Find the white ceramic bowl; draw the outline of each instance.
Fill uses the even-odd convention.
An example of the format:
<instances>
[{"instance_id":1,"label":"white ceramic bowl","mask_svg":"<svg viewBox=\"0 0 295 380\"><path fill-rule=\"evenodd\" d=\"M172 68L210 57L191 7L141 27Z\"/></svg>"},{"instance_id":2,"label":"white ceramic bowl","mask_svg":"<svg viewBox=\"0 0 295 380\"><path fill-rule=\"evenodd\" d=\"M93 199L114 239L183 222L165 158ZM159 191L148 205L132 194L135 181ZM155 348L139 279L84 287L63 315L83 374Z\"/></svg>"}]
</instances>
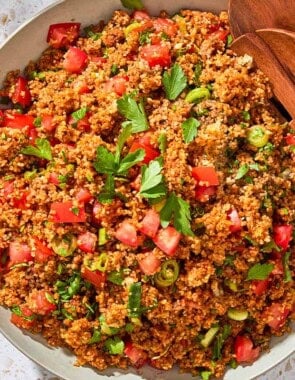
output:
<instances>
[{"instance_id":1,"label":"white ceramic bowl","mask_svg":"<svg viewBox=\"0 0 295 380\"><path fill-rule=\"evenodd\" d=\"M72 21L79 21L85 26L103 19L108 20L114 10L122 8L120 0L68 0L64 1L58 1L52 6L46 9L15 32L11 37L0 49L0 83L2 82L7 72L14 69L23 68L31 59L36 59L46 47L46 37L49 25L54 23ZM132 370L124 371L116 369L110 369L102 373L88 367L74 367L75 356L66 349L55 349L48 346L43 338L21 331L9 322L10 312L0 307L0 330L16 347L29 357L59 377L69 380L97 380L105 378L123 380L187 380L192 379L191 375L180 375L176 369L168 372L159 371L147 366L139 371ZM285 337L273 339L271 351L262 355L252 366L239 367L235 370L228 370L225 376L225 380L247 379L248 380L260 375L274 366L294 352L295 342L295 332ZM218 12L227 8L227 0L175 0L171 1L159 0L146 0L145 3L152 14L157 15L161 9L165 9L172 14L182 8L198 9Z\"/></svg>"}]
</instances>

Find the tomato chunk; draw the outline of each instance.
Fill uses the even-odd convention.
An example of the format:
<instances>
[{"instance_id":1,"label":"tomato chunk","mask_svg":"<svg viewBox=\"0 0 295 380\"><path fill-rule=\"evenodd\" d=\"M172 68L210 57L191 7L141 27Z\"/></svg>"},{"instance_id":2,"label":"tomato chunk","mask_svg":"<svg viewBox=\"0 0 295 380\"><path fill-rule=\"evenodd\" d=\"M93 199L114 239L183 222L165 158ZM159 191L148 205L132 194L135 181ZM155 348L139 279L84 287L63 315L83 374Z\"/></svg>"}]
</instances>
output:
<instances>
[{"instance_id":1,"label":"tomato chunk","mask_svg":"<svg viewBox=\"0 0 295 380\"><path fill-rule=\"evenodd\" d=\"M198 167L194 167L192 170L192 174L193 178L197 181L199 186L218 186L219 182L218 175L214 167L209 167L202 166Z\"/></svg>"},{"instance_id":2,"label":"tomato chunk","mask_svg":"<svg viewBox=\"0 0 295 380\"><path fill-rule=\"evenodd\" d=\"M53 24L49 26L48 34L47 37L47 41L52 47L56 48L67 47L75 42L79 35L80 27L81 23L59 23L57 24Z\"/></svg>"},{"instance_id":3,"label":"tomato chunk","mask_svg":"<svg viewBox=\"0 0 295 380\"><path fill-rule=\"evenodd\" d=\"M153 25L156 32L164 33L170 37L174 37L178 30L178 26L177 23L170 19L164 18L157 18L153 21Z\"/></svg>"},{"instance_id":4,"label":"tomato chunk","mask_svg":"<svg viewBox=\"0 0 295 380\"><path fill-rule=\"evenodd\" d=\"M10 266L14 265L15 264L26 262L33 260L30 247L26 244L15 241L10 243L9 248L8 255L10 259L10 263L9 261Z\"/></svg>"},{"instance_id":5,"label":"tomato chunk","mask_svg":"<svg viewBox=\"0 0 295 380\"><path fill-rule=\"evenodd\" d=\"M158 157L160 154L159 150L155 149L153 145L150 142L150 137L148 136L144 136L140 138L135 140L131 146L129 152L133 152L139 149L143 149L145 151L145 155L144 158L142 162L146 164Z\"/></svg>"},{"instance_id":6,"label":"tomato chunk","mask_svg":"<svg viewBox=\"0 0 295 380\"><path fill-rule=\"evenodd\" d=\"M128 76L115 76L111 78L104 84L104 90L107 92L114 92L119 96L121 96L125 94L127 89L127 86L126 85L129 80Z\"/></svg>"},{"instance_id":7,"label":"tomato chunk","mask_svg":"<svg viewBox=\"0 0 295 380\"><path fill-rule=\"evenodd\" d=\"M287 144L288 145L295 145L295 135L289 133L285 136L285 140Z\"/></svg>"},{"instance_id":8,"label":"tomato chunk","mask_svg":"<svg viewBox=\"0 0 295 380\"><path fill-rule=\"evenodd\" d=\"M50 313L55 310L56 310L56 305L53 303L49 301L49 299L53 299L53 295L51 293L44 290L39 290L37 291L33 291L29 297L29 305L31 310L36 313L42 315L46 315Z\"/></svg>"},{"instance_id":9,"label":"tomato chunk","mask_svg":"<svg viewBox=\"0 0 295 380\"><path fill-rule=\"evenodd\" d=\"M160 267L161 265L161 260L157 258L153 252L148 252L144 258L138 261L139 265L140 268L143 273L147 275L152 275L156 273Z\"/></svg>"},{"instance_id":10,"label":"tomato chunk","mask_svg":"<svg viewBox=\"0 0 295 380\"><path fill-rule=\"evenodd\" d=\"M115 234L115 237L123 243L132 247L137 247L139 243L136 229L134 225L129 222L131 221L125 220L121 223Z\"/></svg>"},{"instance_id":11,"label":"tomato chunk","mask_svg":"<svg viewBox=\"0 0 295 380\"><path fill-rule=\"evenodd\" d=\"M97 237L95 234L88 231L87 231L84 233L79 235L77 240L77 244L80 249L85 252L89 253L93 253L95 250L97 241Z\"/></svg>"},{"instance_id":12,"label":"tomato chunk","mask_svg":"<svg viewBox=\"0 0 295 380\"><path fill-rule=\"evenodd\" d=\"M11 315L10 321L15 325L20 328L29 329L33 326L35 322L34 313L26 305L22 305L19 307L20 313L20 315L13 313Z\"/></svg>"},{"instance_id":13,"label":"tomato chunk","mask_svg":"<svg viewBox=\"0 0 295 380\"><path fill-rule=\"evenodd\" d=\"M267 323L271 328L275 330L279 330L285 323L290 311L288 308L283 305L279 303L272 303L271 306L267 307L264 313L265 317L266 317Z\"/></svg>"},{"instance_id":14,"label":"tomato chunk","mask_svg":"<svg viewBox=\"0 0 295 380\"><path fill-rule=\"evenodd\" d=\"M200 202L207 202L211 196L215 195L217 190L216 186L197 186L195 192L195 198Z\"/></svg>"},{"instance_id":15,"label":"tomato chunk","mask_svg":"<svg viewBox=\"0 0 295 380\"><path fill-rule=\"evenodd\" d=\"M236 357L236 359L238 363L251 363L257 359L259 355L260 351L260 347L254 348L253 347L253 343L251 339L246 336L242 336L240 335L236 337L234 345L234 350Z\"/></svg>"},{"instance_id":16,"label":"tomato chunk","mask_svg":"<svg viewBox=\"0 0 295 380\"><path fill-rule=\"evenodd\" d=\"M156 235L160 225L160 219L159 215L155 210L151 209L147 211L147 212L141 223L141 225L139 229L142 233L149 237L154 238Z\"/></svg>"},{"instance_id":17,"label":"tomato chunk","mask_svg":"<svg viewBox=\"0 0 295 380\"><path fill-rule=\"evenodd\" d=\"M132 342L127 342L126 344L125 342L125 347L124 352L125 354L129 359L134 367L139 368L143 366L146 363L147 359L147 354L141 349L137 347L136 348Z\"/></svg>"},{"instance_id":18,"label":"tomato chunk","mask_svg":"<svg viewBox=\"0 0 295 380\"><path fill-rule=\"evenodd\" d=\"M34 245L36 250L35 253L35 261L40 262L38 263L43 263L47 262L49 258L53 256L54 254L53 250L52 250L43 242L37 238L34 238Z\"/></svg>"},{"instance_id":19,"label":"tomato chunk","mask_svg":"<svg viewBox=\"0 0 295 380\"><path fill-rule=\"evenodd\" d=\"M227 217L231 222L231 224L229 228L230 230L230 232L234 233L238 232L242 229L241 220L238 213L236 209L232 208L234 209L229 210L228 214L227 212Z\"/></svg>"},{"instance_id":20,"label":"tomato chunk","mask_svg":"<svg viewBox=\"0 0 295 380\"><path fill-rule=\"evenodd\" d=\"M106 274L100 271L96 270L97 271L92 271L85 267L83 267L81 273L82 277L93 285L98 288L102 286L106 281Z\"/></svg>"},{"instance_id":21,"label":"tomato chunk","mask_svg":"<svg viewBox=\"0 0 295 380\"><path fill-rule=\"evenodd\" d=\"M76 195L76 199L79 201L77 202L86 203L90 202L93 198L92 194L90 193L88 189L82 188L81 188Z\"/></svg>"},{"instance_id":22,"label":"tomato chunk","mask_svg":"<svg viewBox=\"0 0 295 380\"><path fill-rule=\"evenodd\" d=\"M140 53L140 57L146 61L147 61L150 67L154 67L158 65L162 67L166 67L170 66L171 62L171 56L170 51L168 47L163 45L146 45L144 46L143 46Z\"/></svg>"},{"instance_id":23,"label":"tomato chunk","mask_svg":"<svg viewBox=\"0 0 295 380\"><path fill-rule=\"evenodd\" d=\"M63 67L67 72L72 73L76 73L78 74L82 72L82 70L86 67L88 58L87 54L82 50L76 47L70 47L64 57Z\"/></svg>"},{"instance_id":24,"label":"tomato chunk","mask_svg":"<svg viewBox=\"0 0 295 380\"><path fill-rule=\"evenodd\" d=\"M77 79L77 80L73 82L73 87L79 94L83 94L88 93L91 91L85 80L79 79Z\"/></svg>"},{"instance_id":25,"label":"tomato chunk","mask_svg":"<svg viewBox=\"0 0 295 380\"><path fill-rule=\"evenodd\" d=\"M42 129L43 127L45 131L51 133L49 132L53 132L56 128L56 124L53 121L53 116L51 115L43 115L42 118L41 123Z\"/></svg>"},{"instance_id":26,"label":"tomato chunk","mask_svg":"<svg viewBox=\"0 0 295 380\"><path fill-rule=\"evenodd\" d=\"M132 13L132 18L135 20L139 21L150 20L150 17L146 11L141 11L137 10Z\"/></svg>"},{"instance_id":27,"label":"tomato chunk","mask_svg":"<svg viewBox=\"0 0 295 380\"><path fill-rule=\"evenodd\" d=\"M282 250L286 250L288 247L292 239L293 226L291 225L277 225L273 227L274 236L274 240L277 246L279 246Z\"/></svg>"},{"instance_id":28,"label":"tomato chunk","mask_svg":"<svg viewBox=\"0 0 295 380\"><path fill-rule=\"evenodd\" d=\"M73 116L69 116L68 121L69 124L74 127L84 132L90 132L91 128L89 120L89 114L86 114L82 119L78 120L78 121L73 118Z\"/></svg>"},{"instance_id":29,"label":"tomato chunk","mask_svg":"<svg viewBox=\"0 0 295 380\"><path fill-rule=\"evenodd\" d=\"M256 280L252 281L252 289L254 293L256 296L260 296L266 292L269 286L270 282L267 278L266 280Z\"/></svg>"},{"instance_id":30,"label":"tomato chunk","mask_svg":"<svg viewBox=\"0 0 295 380\"><path fill-rule=\"evenodd\" d=\"M156 245L165 253L169 256L173 256L176 252L181 236L181 235L174 227L168 226L169 227L160 229L156 236L153 240Z\"/></svg>"},{"instance_id":31,"label":"tomato chunk","mask_svg":"<svg viewBox=\"0 0 295 380\"><path fill-rule=\"evenodd\" d=\"M21 129L25 127L29 127L33 128L34 126L34 117L30 115L6 112L4 116L3 122L2 126L5 127L17 129Z\"/></svg>"},{"instance_id":32,"label":"tomato chunk","mask_svg":"<svg viewBox=\"0 0 295 380\"><path fill-rule=\"evenodd\" d=\"M20 76L16 81L14 93L12 95L12 102L20 104L22 107L26 107L30 105L32 100L30 90L28 86L28 82L24 77Z\"/></svg>"},{"instance_id":33,"label":"tomato chunk","mask_svg":"<svg viewBox=\"0 0 295 380\"><path fill-rule=\"evenodd\" d=\"M55 223L78 223L85 222L86 220L86 216L84 208L80 206L78 207L73 206L73 202L71 201L68 201L64 202L52 202L50 212L51 216L50 221L54 222Z\"/></svg>"}]
</instances>

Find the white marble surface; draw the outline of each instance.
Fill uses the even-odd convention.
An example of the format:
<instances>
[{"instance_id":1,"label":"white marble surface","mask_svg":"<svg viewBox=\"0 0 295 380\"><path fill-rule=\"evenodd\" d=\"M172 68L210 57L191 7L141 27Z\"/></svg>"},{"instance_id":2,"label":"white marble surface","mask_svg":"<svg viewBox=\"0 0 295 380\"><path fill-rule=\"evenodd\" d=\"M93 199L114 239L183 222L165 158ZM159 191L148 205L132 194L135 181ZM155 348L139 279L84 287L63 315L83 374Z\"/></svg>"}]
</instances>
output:
<instances>
[{"instance_id":1,"label":"white marble surface","mask_svg":"<svg viewBox=\"0 0 295 380\"><path fill-rule=\"evenodd\" d=\"M59 379L29 359L16 349L0 334L0 380L58 380ZM0 0L0 43L6 39L9 35L25 21L48 5L53 4L56 0ZM295 380L295 353L293 355L274 368L263 375L259 376L259 380Z\"/></svg>"}]
</instances>

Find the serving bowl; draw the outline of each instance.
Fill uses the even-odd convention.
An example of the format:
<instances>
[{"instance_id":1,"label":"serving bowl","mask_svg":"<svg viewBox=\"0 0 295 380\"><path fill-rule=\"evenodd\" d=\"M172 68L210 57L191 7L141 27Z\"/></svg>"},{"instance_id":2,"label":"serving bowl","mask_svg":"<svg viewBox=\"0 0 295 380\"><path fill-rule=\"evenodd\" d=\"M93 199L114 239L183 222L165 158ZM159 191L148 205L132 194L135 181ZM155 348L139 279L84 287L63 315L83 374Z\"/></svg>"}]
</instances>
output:
<instances>
[{"instance_id":1,"label":"serving bowl","mask_svg":"<svg viewBox=\"0 0 295 380\"><path fill-rule=\"evenodd\" d=\"M47 32L49 24L70 21L79 21L84 26L97 22L101 19L108 20L114 10L122 8L120 0L88 0L84 2L77 0L57 1L53 6L48 8L17 30L11 37L0 49L0 83L2 82L7 72L19 68L24 68L29 61L36 59L47 46L46 41ZM188 374L179 374L177 368L168 372L159 371L147 366L138 371L131 368L126 371L115 369L100 372L88 367L74 367L75 357L68 350L60 348L50 348L42 337L21 331L9 322L10 311L0 308L0 331L20 350L26 355L58 376L65 379L74 380L79 379L96 380L104 378L126 380L144 379L149 380L187 380L193 377ZM264 354L251 366L239 367L235 370L229 370L225 376L225 380L233 380L238 378L251 379L260 375L294 352L295 342L295 332L287 336L273 339L270 352ZM227 8L227 0L176 0L169 2L162 0L146 0L146 4L150 13L154 15L158 14L160 10L165 9L171 14L182 8L198 9L218 12Z\"/></svg>"}]
</instances>

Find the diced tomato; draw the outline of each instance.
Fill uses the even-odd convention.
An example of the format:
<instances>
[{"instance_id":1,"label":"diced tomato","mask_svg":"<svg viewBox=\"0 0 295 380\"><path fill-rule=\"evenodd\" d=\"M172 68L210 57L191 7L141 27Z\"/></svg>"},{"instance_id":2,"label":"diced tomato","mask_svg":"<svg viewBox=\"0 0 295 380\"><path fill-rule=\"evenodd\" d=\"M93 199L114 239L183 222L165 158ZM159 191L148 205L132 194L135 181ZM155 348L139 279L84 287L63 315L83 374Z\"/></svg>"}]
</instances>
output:
<instances>
[{"instance_id":1,"label":"diced tomato","mask_svg":"<svg viewBox=\"0 0 295 380\"><path fill-rule=\"evenodd\" d=\"M145 153L145 156L142 162L146 164L158 157L161 153L156 149L154 147L150 142L150 137L143 136L143 137L136 139L131 146L129 152L133 152L139 149L144 149Z\"/></svg>"},{"instance_id":2,"label":"diced tomato","mask_svg":"<svg viewBox=\"0 0 295 380\"><path fill-rule=\"evenodd\" d=\"M28 131L27 135L28 134L29 139L32 144L35 144L35 141L38 136L38 132L36 128L34 127L29 127Z\"/></svg>"},{"instance_id":3,"label":"diced tomato","mask_svg":"<svg viewBox=\"0 0 295 380\"><path fill-rule=\"evenodd\" d=\"M133 247L137 247L139 243L136 229L134 225L129 222L131 221L125 220L124 220L116 231L115 236L118 240L127 245Z\"/></svg>"},{"instance_id":4,"label":"diced tomato","mask_svg":"<svg viewBox=\"0 0 295 380\"><path fill-rule=\"evenodd\" d=\"M96 63L98 67L101 67L107 62L107 58L94 55L90 55L89 59L91 60L89 61Z\"/></svg>"},{"instance_id":5,"label":"diced tomato","mask_svg":"<svg viewBox=\"0 0 295 380\"><path fill-rule=\"evenodd\" d=\"M156 245L165 253L169 256L173 256L176 252L181 236L181 235L174 227L168 226L169 227L160 229L156 236L153 240Z\"/></svg>"},{"instance_id":6,"label":"diced tomato","mask_svg":"<svg viewBox=\"0 0 295 380\"><path fill-rule=\"evenodd\" d=\"M218 37L218 39L224 42L225 42L227 37L229 33L229 31L228 30L224 30L221 24L217 23L219 24L213 24L209 27L208 36L213 35Z\"/></svg>"},{"instance_id":7,"label":"diced tomato","mask_svg":"<svg viewBox=\"0 0 295 380\"><path fill-rule=\"evenodd\" d=\"M97 224L100 224L102 220L103 214L103 208L102 204L97 201L95 201L93 207L92 214L93 218L93 222Z\"/></svg>"},{"instance_id":8,"label":"diced tomato","mask_svg":"<svg viewBox=\"0 0 295 380\"><path fill-rule=\"evenodd\" d=\"M160 219L159 215L155 210L151 209L147 211L147 212L141 223L141 225L139 229L142 233L149 237L154 238L156 235L160 225Z\"/></svg>"},{"instance_id":9,"label":"diced tomato","mask_svg":"<svg viewBox=\"0 0 295 380\"><path fill-rule=\"evenodd\" d=\"M90 91L90 89L85 80L79 79L73 82L73 87L79 94L83 94L91 92Z\"/></svg>"},{"instance_id":10,"label":"diced tomato","mask_svg":"<svg viewBox=\"0 0 295 380\"><path fill-rule=\"evenodd\" d=\"M86 214L84 209L85 208L80 206L78 207L74 206L72 201L66 201L64 202L54 202L51 204L50 213L51 214L50 221L54 222L55 223L82 223L86 221Z\"/></svg>"},{"instance_id":11,"label":"diced tomato","mask_svg":"<svg viewBox=\"0 0 295 380\"><path fill-rule=\"evenodd\" d=\"M51 133L49 132L53 132L56 128L56 124L53 121L53 116L51 115L43 115L42 118L41 123L42 129L43 127L45 131Z\"/></svg>"},{"instance_id":12,"label":"diced tomato","mask_svg":"<svg viewBox=\"0 0 295 380\"><path fill-rule=\"evenodd\" d=\"M146 11L140 11L138 10L133 12L131 17L135 20L139 21L150 20L150 17Z\"/></svg>"},{"instance_id":13,"label":"diced tomato","mask_svg":"<svg viewBox=\"0 0 295 380\"><path fill-rule=\"evenodd\" d=\"M54 255L54 254L53 250L49 248L46 244L37 238L34 238L35 254L35 261L42 263L47 262L50 257Z\"/></svg>"},{"instance_id":14,"label":"diced tomato","mask_svg":"<svg viewBox=\"0 0 295 380\"><path fill-rule=\"evenodd\" d=\"M288 247L292 239L293 226L291 225L277 225L273 227L274 236L274 240L277 246L281 248L282 250L286 250Z\"/></svg>"},{"instance_id":15,"label":"diced tomato","mask_svg":"<svg viewBox=\"0 0 295 380\"><path fill-rule=\"evenodd\" d=\"M91 128L89 120L89 114L86 114L83 118L77 121L74 119L72 115L71 114L68 118L68 121L69 125L74 126L79 130L80 130L84 132L90 132Z\"/></svg>"},{"instance_id":16,"label":"diced tomato","mask_svg":"<svg viewBox=\"0 0 295 380\"><path fill-rule=\"evenodd\" d=\"M132 342L127 342L126 344L125 342L125 347L124 351L125 355L129 358L131 362L134 367L139 368L143 366L146 363L147 359L147 355L143 350L139 348L134 346Z\"/></svg>"},{"instance_id":17,"label":"diced tomato","mask_svg":"<svg viewBox=\"0 0 295 380\"><path fill-rule=\"evenodd\" d=\"M7 200L8 195L9 195L13 192L14 188L14 181L8 181L4 182L3 190L4 196Z\"/></svg>"},{"instance_id":18,"label":"diced tomato","mask_svg":"<svg viewBox=\"0 0 295 380\"><path fill-rule=\"evenodd\" d=\"M283 327L290 312L290 309L287 308L279 303L272 303L271 306L267 307L264 313L267 322L266 322L272 329L277 330Z\"/></svg>"},{"instance_id":19,"label":"diced tomato","mask_svg":"<svg viewBox=\"0 0 295 380\"><path fill-rule=\"evenodd\" d=\"M20 78L19 76L15 85L15 89L11 99L13 103L17 103L21 105L22 107L26 107L30 105L32 100L30 90L28 86L28 82L24 77L20 76Z\"/></svg>"},{"instance_id":20,"label":"diced tomato","mask_svg":"<svg viewBox=\"0 0 295 380\"><path fill-rule=\"evenodd\" d=\"M259 355L260 351L260 347L254 348L253 347L253 343L251 339L246 336L238 335L235 340L234 346L234 350L237 362L240 363L251 363L257 359Z\"/></svg>"},{"instance_id":21,"label":"diced tomato","mask_svg":"<svg viewBox=\"0 0 295 380\"><path fill-rule=\"evenodd\" d=\"M53 172L54 173L50 173L48 178L48 182L53 184L57 186L59 185L59 175L57 173Z\"/></svg>"},{"instance_id":22,"label":"diced tomato","mask_svg":"<svg viewBox=\"0 0 295 380\"><path fill-rule=\"evenodd\" d=\"M1 109L0 112L0 126L2 126L2 123L4 119L4 113Z\"/></svg>"},{"instance_id":23,"label":"diced tomato","mask_svg":"<svg viewBox=\"0 0 295 380\"><path fill-rule=\"evenodd\" d=\"M256 296L260 296L266 292L269 286L270 282L268 279L264 279L266 280L256 280L252 281L252 289L254 293Z\"/></svg>"},{"instance_id":24,"label":"diced tomato","mask_svg":"<svg viewBox=\"0 0 295 380\"><path fill-rule=\"evenodd\" d=\"M143 46L140 53L140 57L146 61L147 61L150 67L154 67L158 65L162 67L169 67L171 64L171 56L170 51L168 47L164 45L147 45Z\"/></svg>"},{"instance_id":25,"label":"diced tomato","mask_svg":"<svg viewBox=\"0 0 295 380\"><path fill-rule=\"evenodd\" d=\"M106 274L100 271L96 270L97 271L92 271L85 267L83 267L81 273L82 277L93 285L98 288L102 286L106 281Z\"/></svg>"},{"instance_id":26,"label":"diced tomato","mask_svg":"<svg viewBox=\"0 0 295 380\"><path fill-rule=\"evenodd\" d=\"M4 118L2 126L5 127L17 129L21 129L25 127L29 127L33 128L34 126L34 117L30 115L24 114L6 112L4 116Z\"/></svg>"},{"instance_id":27,"label":"diced tomato","mask_svg":"<svg viewBox=\"0 0 295 380\"><path fill-rule=\"evenodd\" d=\"M90 202L93 198L93 197L89 190L84 188L81 188L76 195L76 199L81 203L86 203Z\"/></svg>"},{"instance_id":28,"label":"diced tomato","mask_svg":"<svg viewBox=\"0 0 295 380\"><path fill-rule=\"evenodd\" d=\"M34 291L33 291L29 297L30 301L29 300L29 305L32 311L38 314L42 315L46 315L50 313L55 310L56 310L56 305L48 300L50 299L48 298L53 298L53 296L51 293L44 290L38 290Z\"/></svg>"},{"instance_id":29,"label":"diced tomato","mask_svg":"<svg viewBox=\"0 0 295 380\"><path fill-rule=\"evenodd\" d=\"M285 140L287 144L288 145L295 145L295 135L289 133L285 136Z\"/></svg>"},{"instance_id":30,"label":"diced tomato","mask_svg":"<svg viewBox=\"0 0 295 380\"><path fill-rule=\"evenodd\" d=\"M218 186L219 182L218 175L214 167L211 167L202 166L198 167L194 167L192 170L192 174L193 178L197 181L199 186Z\"/></svg>"},{"instance_id":31,"label":"diced tomato","mask_svg":"<svg viewBox=\"0 0 295 380\"><path fill-rule=\"evenodd\" d=\"M157 258L153 252L148 252L144 258L138 261L139 265L140 268L143 273L147 275L152 275L156 273L160 267L161 265L161 260Z\"/></svg>"},{"instance_id":32,"label":"diced tomato","mask_svg":"<svg viewBox=\"0 0 295 380\"><path fill-rule=\"evenodd\" d=\"M27 202L27 197L29 193L28 191L23 191L20 195L20 197L18 198L13 198L13 206L18 209L23 210L24 210L28 209Z\"/></svg>"},{"instance_id":33,"label":"diced tomato","mask_svg":"<svg viewBox=\"0 0 295 380\"><path fill-rule=\"evenodd\" d=\"M15 241L10 243L9 247L8 254L10 260L8 265L12 266L15 264L26 262L33 260L30 247L26 244Z\"/></svg>"},{"instance_id":34,"label":"diced tomato","mask_svg":"<svg viewBox=\"0 0 295 380\"><path fill-rule=\"evenodd\" d=\"M83 251L89 253L93 253L95 250L97 241L97 237L95 234L88 231L86 231L86 232L79 235L77 241L78 248Z\"/></svg>"},{"instance_id":35,"label":"diced tomato","mask_svg":"<svg viewBox=\"0 0 295 380\"><path fill-rule=\"evenodd\" d=\"M127 88L126 84L129 80L128 76L115 76L111 78L104 84L104 90L107 92L114 92L119 96L125 95Z\"/></svg>"},{"instance_id":36,"label":"diced tomato","mask_svg":"<svg viewBox=\"0 0 295 380\"><path fill-rule=\"evenodd\" d=\"M195 192L195 198L200 202L207 202L211 196L215 195L217 190L216 186L197 186Z\"/></svg>"},{"instance_id":37,"label":"diced tomato","mask_svg":"<svg viewBox=\"0 0 295 380\"><path fill-rule=\"evenodd\" d=\"M231 224L229 228L230 230L230 232L234 233L238 232L242 229L241 220L238 213L236 209L232 208L227 214L227 218L231 221Z\"/></svg>"},{"instance_id":38,"label":"diced tomato","mask_svg":"<svg viewBox=\"0 0 295 380\"><path fill-rule=\"evenodd\" d=\"M59 23L57 24L53 24L49 26L48 34L47 37L47 41L52 47L56 48L67 47L75 42L79 35L80 27L80 23Z\"/></svg>"},{"instance_id":39,"label":"diced tomato","mask_svg":"<svg viewBox=\"0 0 295 380\"><path fill-rule=\"evenodd\" d=\"M170 19L164 18L157 18L153 20L153 25L156 32L163 32L170 37L174 37L178 30L178 26L177 23Z\"/></svg>"},{"instance_id":40,"label":"diced tomato","mask_svg":"<svg viewBox=\"0 0 295 380\"><path fill-rule=\"evenodd\" d=\"M77 74L81 73L83 69L87 66L87 62L88 58L87 54L82 50L76 47L70 47L64 57L63 67L67 72L72 73L77 73Z\"/></svg>"},{"instance_id":41,"label":"diced tomato","mask_svg":"<svg viewBox=\"0 0 295 380\"><path fill-rule=\"evenodd\" d=\"M26 305L22 305L19 307L21 314L22 315L18 315L14 313L11 314L11 316L10 321L15 325L20 328L29 329L33 326L35 322L34 313Z\"/></svg>"}]
</instances>

